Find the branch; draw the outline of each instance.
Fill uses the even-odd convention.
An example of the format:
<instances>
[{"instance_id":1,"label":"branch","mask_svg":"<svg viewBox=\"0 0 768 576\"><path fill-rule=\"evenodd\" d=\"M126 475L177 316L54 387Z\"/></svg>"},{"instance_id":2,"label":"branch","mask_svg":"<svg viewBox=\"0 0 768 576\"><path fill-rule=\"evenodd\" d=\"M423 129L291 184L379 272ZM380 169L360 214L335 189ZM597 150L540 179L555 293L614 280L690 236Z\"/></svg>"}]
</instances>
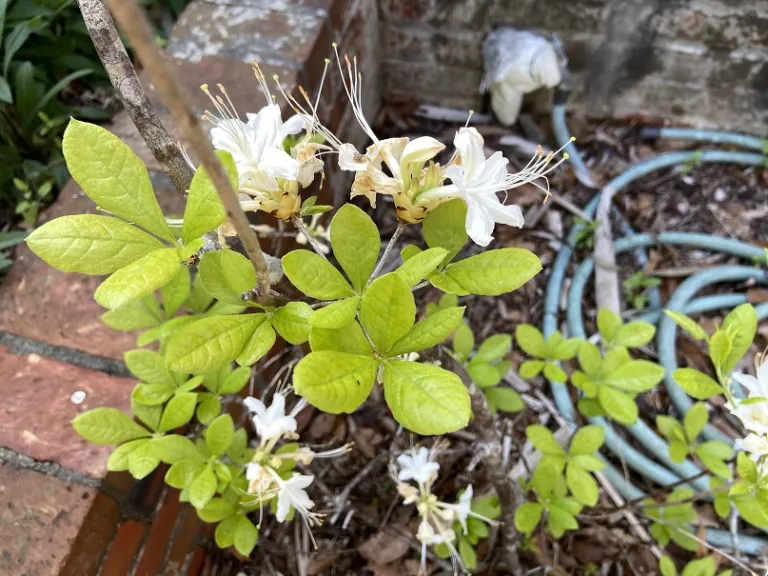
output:
<instances>
[{"instance_id":1,"label":"branch","mask_svg":"<svg viewBox=\"0 0 768 576\"><path fill-rule=\"evenodd\" d=\"M160 121L139 79L103 0L77 0L93 44L114 88L129 116L153 155L168 175L177 191L183 194L188 188L192 178L193 172L184 159L179 148L172 140Z\"/></svg>"},{"instance_id":2,"label":"branch","mask_svg":"<svg viewBox=\"0 0 768 576\"><path fill-rule=\"evenodd\" d=\"M130 41L164 103L168 106L179 128L182 137L209 174L225 209L228 217L241 241L255 269L258 281L258 301L265 301L269 296L270 288L267 265L256 234L251 228L245 214L240 206L236 192L231 186L228 178L196 116L188 103L171 67L166 60L151 34L143 9L138 5L137 0L107 0L110 9L125 35Z\"/></svg>"}]
</instances>

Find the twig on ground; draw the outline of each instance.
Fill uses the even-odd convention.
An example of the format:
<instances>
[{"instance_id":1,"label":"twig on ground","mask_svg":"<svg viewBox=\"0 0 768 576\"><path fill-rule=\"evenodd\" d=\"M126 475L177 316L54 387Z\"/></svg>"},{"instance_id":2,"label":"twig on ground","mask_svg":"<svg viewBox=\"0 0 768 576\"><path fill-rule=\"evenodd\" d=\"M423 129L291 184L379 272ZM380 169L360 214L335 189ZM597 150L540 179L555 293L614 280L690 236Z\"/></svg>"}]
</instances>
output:
<instances>
[{"instance_id":1,"label":"twig on ground","mask_svg":"<svg viewBox=\"0 0 768 576\"><path fill-rule=\"evenodd\" d=\"M160 96L172 113L184 140L209 174L225 209L227 215L242 243L256 272L258 283L258 301L264 301L269 297L270 287L267 264L256 234L250 227L248 220L239 203L236 191L232 187L226 174L214 151L211 143L202 128L199 120L190 107L172 69L163 55L149 27L144 11L135 0L107 0L113 15L144 65Z\"/></svg>"},{"instance_id":2,"label":"twig on ground","mask_svg":"<svg viewBox=\"0 0 768 576\"><path fill-rule=\"evenodd\" d=\"M139 79L123 44L118 34L111 16L103 0L77 0L87 29L99 57L109 77L111 83L129 116L154 157L168 175L177 191L183 194L188 188L194 172L187 164L179 148L172 140L160 121Z\"/></svg>"},{"instance_id":3,"label":"twig on ground","mask_svg":"<svg viewBox=\"0 0 768 576\"><path fill-rule=\"evenodd\" d=\"M598 309L607 308L616 313L620 313L620 306L621 296L611 232L610 215L613 197L616 191L611 186L605 186L602 191L597 209L596 218L600 223L594 234L595 287L595 294Z\"/></svg>"},{"instance_id":4,"label":"twig on ground","mask_svg":"<svg viewBox=\"0 0 768 576\"><path fill-rule=\"evenodd\" d=\"M365 477L373 473L381 465L385 463L389 455L388 453L381 453L367 463L352 479L338 495L333 498L334 512L330 519L330 524L335 524L346 506L352 491Z\"/></svg>"}]
</instances>

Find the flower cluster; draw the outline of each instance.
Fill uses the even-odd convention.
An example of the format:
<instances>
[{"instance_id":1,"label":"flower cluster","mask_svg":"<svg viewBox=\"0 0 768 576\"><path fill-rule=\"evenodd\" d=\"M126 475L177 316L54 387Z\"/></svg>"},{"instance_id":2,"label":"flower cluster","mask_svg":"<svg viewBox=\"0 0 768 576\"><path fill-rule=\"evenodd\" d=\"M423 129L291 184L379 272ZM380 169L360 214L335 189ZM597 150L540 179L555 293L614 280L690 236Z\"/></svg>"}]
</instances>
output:
<instances>
[{"instance_id":1,"label":"flower cluster","mask_svg":"<svg viewBox=\"0 0 768 576\"><path fill-rule=\"evenodd\" d=\"M404 499L403 505L415 504L421 520L416 536L422 546L421 561L421 572L426 573L426 554L428 546L446 545L455 569L466 571L455 545L456 533L453 527L454 522L458 522L465 535L467 531L467 518L472 517L492 525L494 521L472 511L473 488L470 484L461 494L457 503L447 503L439 500L431 491L439 471L439 464L434 460L441 447L440 443L436 443L431 450L424 447L416 447L397 457L397 466L393 465L391 473L396 483L398 492Z\"/></svg>"},{"instance_id":2,"label":"flower cluster","mask_svg":"<svg viewBox=\"0 0 768 576\"><path fill-rule=\"evenodd\" d=\"M755 360L756 376L740 373L732 374L733 379L747 390L749 396L744 400L733 399L726 405L732 414L738 418L749 433L742 443L743 449L751 454L752 458L757 461L765 461L768 454L768 349L761 354L757 354Z\"/></svg>"},{"instance_id":3,"label":"flower cluster","mask_svg":"<svg viewBox=\"0 0 768 576\"><path fill-rule=\"evenodd\" d=\"M302 398L289 414L285 412L285 397L280 391L273 394L271 405L267 407L262 401L249 396L243 402L252 415L252 420L259 439L259 444L246 470L246 477L248 481L247 493L256 497L250 504L257 504L262 512L264 504L276 497L276 517L279 522L284 522L288 517L291 509L295 510L309 528L321 524L323 515L312 511L316 504L309 498L306 490L314 480L313 476L293 472L296 463L309 464L315 459L336 457L347 453L352 447L348 444L338 449L318 453L297 443L289 443L276 450L278 443L282 440L298 440L296 415L308 404Z\"/></svg>"},{"instance_id":4,"label":"flower cluster","mask_svg":"<svg viewBox=\"0 0 768 576\"><path fill-rule=\"evenodd\" d=\"M508 173L508 160L499 151L486 158L483 138L476 129L466 126L458 131L453 140L455 149L445 165L435 160L446 147L443 143L430 136L379 139L364 116L362 102L362 77L355 58L340 57L334 43L336 59L344 88L357 121L372 143L363 153L340 139L318 119L317 106L331 60L327 61L315 102L301 87L304 103L277 87L297 114L284 123L258 64L254 64L254 70L268 103L258 114L247 114L247 122L241 121L223 88L219 87L224 96L210 97L218 113L206 112L204 117L216 126L211 132L214 148L231 152L238 167L243 209L268 211L279 219L290 220L298 215L301 205L299 188L309 186L324 166L321 156L337 155L340 170L356 172L350 196L366 196L374 207L379 195L392 197L399 220L409 223L420 223L429 211L447 200L461 199L467 204L466 231L474 242L482 246L490 244L496 223L522 228L523 216L519 206L504 204L497 194L530 183L549 194L546 175L568 157L564 153L557 162L552 162L561 150L545 154L540 148L525 168L517 173ZM303 131L305 135L291 148L289 138Z\"/></svg>"}]
</instances>

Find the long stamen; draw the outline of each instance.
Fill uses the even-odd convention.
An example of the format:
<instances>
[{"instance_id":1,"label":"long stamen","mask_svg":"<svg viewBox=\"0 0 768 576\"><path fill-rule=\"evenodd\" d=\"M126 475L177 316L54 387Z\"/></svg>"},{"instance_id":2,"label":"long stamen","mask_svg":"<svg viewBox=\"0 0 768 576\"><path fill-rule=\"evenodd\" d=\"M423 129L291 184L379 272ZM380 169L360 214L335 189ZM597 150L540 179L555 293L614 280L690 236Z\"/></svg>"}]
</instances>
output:
<instances>
[{"instance_id":1,"label":"long stamen","mask_svg":"<svg viewBox=\"0 0 768 576\"><path fill-rule=\"evenodd\" d=\"M274 98L270 91L266 78L260 67L258 61L254 60L252 66L254 74L258 81L265 97L268 105L274 103Z\"/></svg>"}]
</instances>

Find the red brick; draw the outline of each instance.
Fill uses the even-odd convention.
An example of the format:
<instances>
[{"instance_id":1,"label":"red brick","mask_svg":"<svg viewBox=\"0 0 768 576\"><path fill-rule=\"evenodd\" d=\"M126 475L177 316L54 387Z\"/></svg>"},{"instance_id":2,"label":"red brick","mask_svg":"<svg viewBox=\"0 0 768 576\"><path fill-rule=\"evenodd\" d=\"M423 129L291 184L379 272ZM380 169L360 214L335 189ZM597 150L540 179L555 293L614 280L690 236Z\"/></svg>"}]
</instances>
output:
<instances>
[{"instance_id":1,"label":"red brick","mask_svg":"<svg viewBox=\"0 0 768 576\"><path fill-rule=\"evenodd\" d=\"M178 499L179 494L177 490L169 489L166 494L162 504L155 517L145 546L141 553L138 565L133 576L157 576L163 566L163 562L169 542L172 531L181 508L181 504Z\"/></svg>"},{"instance_id":2,"label":"red brick","mask_svg":"<svg viewBox=\"0 0 768 576\"><path fill-rule=\"evenodd\" d=\"M100 572L104 576L120 576L129 574L134 563L136 554L146 531L146 527L142 524L132 520L127 520L120 526L109 550L106 558Z\"/></svg>"},{"instance_id":3,"label":"red brick","mask_svg":"<svg viewBox=\"0 0 768 576\"><path fill-rule=\"evenodd\" d=\"M97 576L102 559L116 530L120 515L120 506L118 502L102 493L96 493L93 503L82 525L77 537L70 547L70 552L65 565L58 576Z\"/></svg>"},{"instance_id":4,"label":"red brick","mask_svg":"<svg viewBox=\"0 0 768 576\"><path fill-rule=\"evenodd\" d=\"M71 547L91 507L95 494L94 489L68 485L55 478L34 472L17 468L8 463L0 463L0 574L11 576L58 576L69 555Z\"/></svg>"},{"instance_id":5,"label":"red brick","mask_svg":"<svg viewBox=\"0 0 768 576\"><path fill-rule=\"evenodd\" d=\"M190 505L185 505L181 511L176 529L176 534L171 547L165 569L167 576L173 576L179 574L200 533L201 523L198 519L195 511Z\"/></svg>"},{"instance_id":6,"label":"red brick","mask_svg":"<svg viewBox=\"0 0 768 576\"><path fill-rule=\"evenodd\" d=\"M88 476L100 478L106 473L106 460L112 447L92 445L79 437L71 425L71 420L85 410L101 406L112 406L128 411L133 380L117 378L35 355L11 355L4 347L0 347L0 380L3 384L4 401L0 410L0 445L40 461L51 461ZM76 391L86 392L85 402L76 406L69 398Z\"/></svg>"}]
</instances>

